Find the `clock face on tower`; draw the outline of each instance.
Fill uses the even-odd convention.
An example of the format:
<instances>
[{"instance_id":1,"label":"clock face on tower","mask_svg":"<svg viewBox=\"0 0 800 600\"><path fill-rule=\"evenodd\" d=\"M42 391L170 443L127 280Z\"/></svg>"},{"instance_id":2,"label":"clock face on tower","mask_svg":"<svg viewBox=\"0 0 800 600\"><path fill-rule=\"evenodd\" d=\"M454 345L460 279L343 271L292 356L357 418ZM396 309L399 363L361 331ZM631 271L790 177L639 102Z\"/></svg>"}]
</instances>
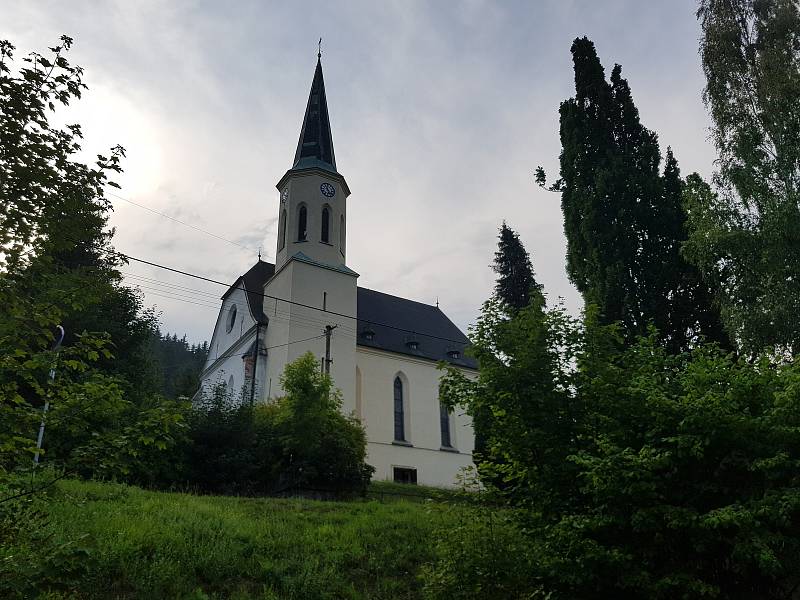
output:
<instances>
[{"instance_id":1,"label":"clock face on tower","mask_svg":"<svg viewBox=\"0 0 800 600\"><path fill-rule=\"evenodd\" d=\"M325 196L329 198L335 196L335 188L329 183L326 182L321 184L320 189L321 193Z\"/></svg>"}]
</instances>

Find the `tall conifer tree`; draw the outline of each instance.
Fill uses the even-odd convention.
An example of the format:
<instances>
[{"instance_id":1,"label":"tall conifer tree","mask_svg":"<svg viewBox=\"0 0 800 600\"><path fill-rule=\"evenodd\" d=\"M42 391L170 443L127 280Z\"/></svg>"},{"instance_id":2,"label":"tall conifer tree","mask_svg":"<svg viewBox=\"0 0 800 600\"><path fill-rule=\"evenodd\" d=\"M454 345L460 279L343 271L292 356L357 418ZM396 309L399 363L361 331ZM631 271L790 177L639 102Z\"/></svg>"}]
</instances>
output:
<instances>
[{"instance_id":1,"label":"tall conifer tree","mask_svg":"<svg viewBox=\"0 0 800 600\"><path fill-rule=\"evenodd\" d=\"M685 227L686 215L681 204L682 183L676 159L669 149L663 177L659 169L661 158L657 135L642 125L627 81L622 76L621 65L615 65L608 82L593 43L585 37L575 40L571 48L574 64L576 96L562 103L560 108L561 178L552 189L561 191L567 241L567 269L569 276L587 302L598 306L604 323L620 322L629 337L645 334L650 323L655 325L667 345L675 351L685 348L701 335L727 345L708 286L701 280L698 271L681 258L680 247L686 236ZM537 181L544 183L543 171L537 170Z\"/></svg>"},{"instance_id":2,"label":"tall conifer tree","mask_svg":"<svg viewBox=\"0 0 800 600\"><path fill-rule=\"evenodd\" d=\"M493 269L498 275L495 287L496 296L511 310L519 310L528 306L532 293L540 293L543 287L536 282L529 255L516 233L503 222L498 238L498 249L495 255Z\"/></svg>"},{"instance_id":3,"label":"tall conifer tree","mask_svg":"<svg viewBox=\"0 0 800 600\"><path fill-rule=\"evenodd\" d=\"M492 268L497 275L494 298L484 307L487 312L493 314L498 320L510 325L521 314L528 319L535 315L534 320L544 319L545 300L542 292L543 286L536 281L529 255L517 233L503 221L498 237L498 246ZM487 451L496 419L490 409L485 407L476 407L473 417L473 427L475 434L475 462L481 464L488 460L495 468L503 462L499 456L489 457ZM496 472L492 475L487 475L497 487L503 487L502 476Z\"/></svg>"}]
</instances>

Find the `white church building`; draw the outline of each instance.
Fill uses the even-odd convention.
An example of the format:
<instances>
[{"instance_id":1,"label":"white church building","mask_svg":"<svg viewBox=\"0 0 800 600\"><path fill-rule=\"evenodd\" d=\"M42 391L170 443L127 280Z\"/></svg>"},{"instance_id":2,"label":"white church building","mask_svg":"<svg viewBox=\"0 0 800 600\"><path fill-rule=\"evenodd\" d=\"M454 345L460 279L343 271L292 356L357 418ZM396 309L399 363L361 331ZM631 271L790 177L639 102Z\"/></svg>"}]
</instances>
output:
<instances>
[{"instance_id":1,"label":"white church building","mask_svg":"<svg viewBox=\"0 0 800 600\"><path fill-rule=\"evenodd\" d=\"M321 64L318 60L293 165L276 185L279 193L277 251L274 265L260 260L233 284L224 295L201 378L201 392L222 382L246 401L268 402L282 395L280 379L286 365L309 351L319 358L321 368L328 368L334 384L343 394L343 410L356 415L365 426L368 442L368 463L375 467L375 479L439 486L455 486L460 470L471 465L474 437L469 418L460 411L450 412L441 407L438 396L439 361L446 361L474 375L478 364L463 354L469 340L438 307L357 286L358 274L346 265L347 234L359 235L347 229L347 199L351 191L336 167ZM325 365L327 341L331 361Z\"/></svg>"}]
</instances>

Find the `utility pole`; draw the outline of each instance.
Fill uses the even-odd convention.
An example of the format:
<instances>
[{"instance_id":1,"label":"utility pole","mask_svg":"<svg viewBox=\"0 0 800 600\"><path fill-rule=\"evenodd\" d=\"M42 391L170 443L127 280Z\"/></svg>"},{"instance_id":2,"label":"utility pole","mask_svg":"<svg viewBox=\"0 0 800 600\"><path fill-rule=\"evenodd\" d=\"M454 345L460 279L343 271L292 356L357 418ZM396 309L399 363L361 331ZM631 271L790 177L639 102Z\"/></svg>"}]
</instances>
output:
<instances>
[{"instance_id":1,"label":"utility pole","mask_svg":"<svg viewBox=\"0 0 800 600\"><path fill-rule=\"evenodd\" d=\"M338 325L327 325L325 328L325 347L324 370L326 375L330 375L330 366L333 361L330 357L330 350L331 336L332 332Z\"/></svg>"},{"instance_id":2,"label":"utility pole","mask_svg":"<svg viewBox=\"0 0 800 600\"><path fill-rule=\"evenodd\" d=\"M34 464L38 464L40 453L42 446L43 438L45 427L46 414L49 408L49 396L45 401L43 409L41 422L38 434L34 459ZM58 338L55 342L52 351L56 353L49 374L50 384L52 385L54 381L56 373L56 362L60 346L64 338L65 334L64 328L60 324L57 328L58 330Z\"/></svg>"},{"instance_id":3,"label":"utility pole","mask_svg":"<svg viewBox=\"0 0 800 600\"><path fill-rule=\"evenodd\" d=\"M256 381L257 367L260 351L259 344L260 322L257 320L256 327L256 334L254 348L254 360L251 375L251 386L249 403L252 410L254 401L254 397ZM259 261L260 259L260 249L259 251Z\"/></svg>"}]
</instances>

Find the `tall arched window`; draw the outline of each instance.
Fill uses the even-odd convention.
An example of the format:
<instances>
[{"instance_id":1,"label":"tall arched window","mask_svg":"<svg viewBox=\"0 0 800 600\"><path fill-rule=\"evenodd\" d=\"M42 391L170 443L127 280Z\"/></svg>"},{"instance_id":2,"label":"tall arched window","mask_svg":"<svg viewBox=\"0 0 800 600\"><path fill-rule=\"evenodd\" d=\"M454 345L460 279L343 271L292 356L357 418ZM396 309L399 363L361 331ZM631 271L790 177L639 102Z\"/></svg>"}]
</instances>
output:
<instances>
[{"instance_id":1,"label":"tall arched window","mask_svg":"<svg viewBox=\"0 0 800 600\"><path fill-rule=\"evenodd\" d=\"M394 439L397 441L406 441L405 434L405 420L404 409L403 386L402 380L397 376L394 381Z\"/></svg>"},{"instance_id":2,"label":"tall arched window","mask_svg":"<svg viewBox=\"0 0 800 600\"><path fill-rule=\"evenodd\" d=\"M452 442L450 428L450 416L449 411L444 404L440 403L440 420L441 442L441 446L445 448L452 448Z\"/></svg>"},{"instance_id":3,"label":"tall arched window","mask_svg":"<svg viewBox=\"0 0 800 600\"><path fill-rule=\"evenodd\" d=\"M230 307L226 321L226 333L230 333L235 325L237 313L237 307L235 304Z\"/></svg>"},{"instance_id":4,"label":"tall arched window","mask_svg":"<svg viewBox=\"0 0 800 600\"><path fill-rule=\"evenodd\" d=\"M321 242L330 243L330 209L327 205L322 208L321 238Z\"/></svg>"},{"instance_id":5,"label":"tall arched window","mask_svg":"<svg viewBox=\"0 0 800 600\"><path fill-rule=\"evenodd\" d=\"M298 215L298 220L297 241L305 241L307 238L307 209L304 205L299 208Z\"/></svg>"},{"instance_id":6,"label":"tall arched window","mask_svg":"<svg viewBox=\"0 0 800 600\"><path fill-rule=\"evenodd\" d=\"M343 213L340 217L339 240L340 250L343 255L344 253L345 228L345 219Z\"/></svg>"},{"instance_id":7,"label":"tall arched window","mask_svg":"<svg viewBox=\"0 0 800 600\"><path fill-rule=\"evenodd\" d=\"M280 221L279 240L279 250L282 250L285 246L286 239L287 219L287 214L285 208L281 213Z\"/></svg>"}]
</instances>

